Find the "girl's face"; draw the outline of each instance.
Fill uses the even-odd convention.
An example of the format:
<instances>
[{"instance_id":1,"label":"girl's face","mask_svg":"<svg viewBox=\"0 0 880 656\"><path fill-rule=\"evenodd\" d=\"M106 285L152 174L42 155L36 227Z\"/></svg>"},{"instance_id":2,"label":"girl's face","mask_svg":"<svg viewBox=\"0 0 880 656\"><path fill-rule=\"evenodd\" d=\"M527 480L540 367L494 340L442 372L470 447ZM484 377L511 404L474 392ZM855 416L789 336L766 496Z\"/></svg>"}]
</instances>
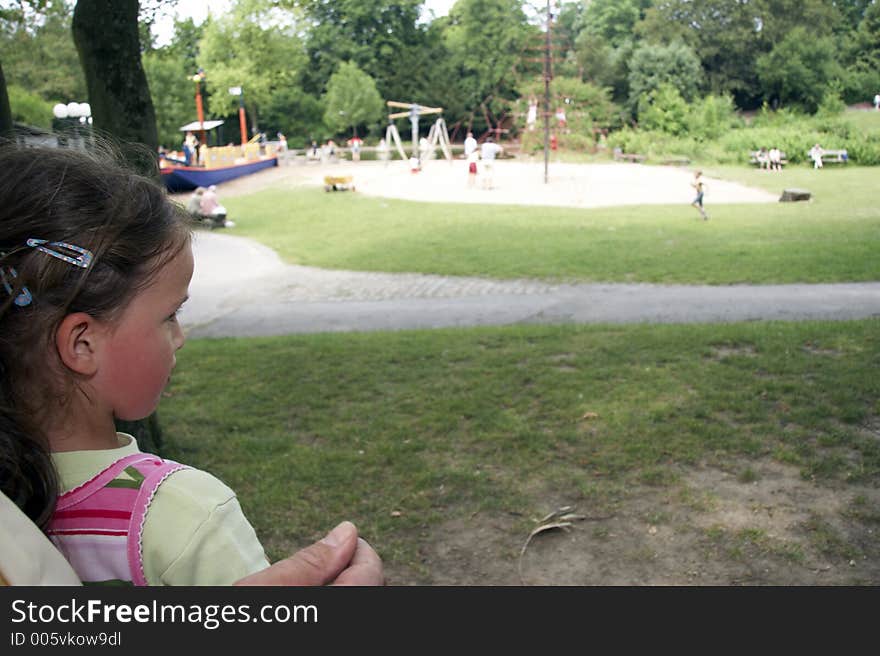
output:
<instances>
[{"instance_id":1,"label":"girl's face","mask_svg":"<svg viewBox=\"0 0 880 656\"><path fill-rule=\"evenodd\" d=\"M185 339L177 318L177 312L188 297L188 289L194 270L192 247L188 244L158 272L152 284L133 299L120 317L109 326L107 338L103 346L98 371L92 382L102 402L108 405L117 419L136 420L146 417L154 411L176 363L175 352L183 346Z\"/></svg>"}]
</instances>

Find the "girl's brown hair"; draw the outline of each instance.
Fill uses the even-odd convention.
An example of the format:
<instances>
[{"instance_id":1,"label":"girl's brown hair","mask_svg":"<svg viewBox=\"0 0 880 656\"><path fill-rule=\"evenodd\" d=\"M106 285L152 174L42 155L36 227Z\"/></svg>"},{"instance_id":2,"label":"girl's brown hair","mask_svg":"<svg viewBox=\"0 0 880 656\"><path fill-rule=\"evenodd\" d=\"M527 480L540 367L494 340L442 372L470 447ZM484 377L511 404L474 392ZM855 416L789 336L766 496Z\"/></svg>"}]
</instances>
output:
<instances>
[{"instance_id":1,"label":"girl's brown hair","mask_svg":"<svg viewBox=\"0 0 880 656\"><path fill-rule=\"evenodd\" d=\"M58 492L58 481L40 422L52 408L78 392L77 378L59 362L53 336L64 317L73 312L84 312L102 320L114 320L138 292L150 285L157 271L189 242L191 232L182 211L153 180L129 170L109 146L103 145L91 152L52 148L25 148L8 142L0 143L0 266L13 290L0 287L0 489L41 527L49 521ZM30 238L70 243L94 253L92 264L85 270L26 245ZM22 307L13 302L26 286L33 300Z\"/></svg>"}]
</instances>

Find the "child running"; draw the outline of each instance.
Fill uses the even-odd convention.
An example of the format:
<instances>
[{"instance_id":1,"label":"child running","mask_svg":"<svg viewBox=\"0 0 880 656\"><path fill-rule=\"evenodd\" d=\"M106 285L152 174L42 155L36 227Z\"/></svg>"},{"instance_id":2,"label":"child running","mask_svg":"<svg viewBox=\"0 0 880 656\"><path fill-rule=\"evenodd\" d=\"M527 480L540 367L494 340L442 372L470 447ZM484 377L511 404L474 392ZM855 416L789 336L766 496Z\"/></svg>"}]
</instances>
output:
<instances>
[{"instance_id":1,"label":"child running","mask_svg":"<svg viewBox=\"0 0 880 656\"><path fill-rule=\"evenodd\" d=\"M695 173L694 179L691 183L691 186L696 190L696 196L692 202L691 205L698 209L703 220L708 220L708 214L704 211L703 202L705 187L705 185L702 179L702 172L698 170Z\"/></svg>"},{"instance_id":2,"label":"child running","mask_svg":"<svg viewBox=\"0 0 880 656\"><path fill-rule=\"evenodd\" d=\"M185 343L176 315L187 298L194 267L190 233L184 211L168 201L162 188L106 157L61 149L27 149L7 144L0 146L0 415L0 488L33 520L44 529L84 583L96 584L175 585L224 585L268 567L265 553L232 490L210 474L139 451L135 438L115 430L115 420L138 420L152 414L175 366L175 354Z\"/></svg>"}]
</instances>

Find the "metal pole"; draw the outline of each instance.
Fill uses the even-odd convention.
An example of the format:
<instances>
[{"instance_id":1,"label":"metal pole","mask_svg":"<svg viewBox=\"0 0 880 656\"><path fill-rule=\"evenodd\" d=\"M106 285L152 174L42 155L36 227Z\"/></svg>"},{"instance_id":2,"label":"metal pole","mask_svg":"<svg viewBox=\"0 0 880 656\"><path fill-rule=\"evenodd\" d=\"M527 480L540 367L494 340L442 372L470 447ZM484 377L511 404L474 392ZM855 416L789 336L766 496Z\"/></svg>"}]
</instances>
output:
<instances>
[{"instance_id":1,"label":"metal pole","mask_svg":"<svg viewBox=\"0 0 880 656\"><path fill-rule=\"evenodd\" d=\"M243 89L240 96L239 115L239 122L241 143L243 149L247 142L247 134L245 112L245 106L243 98Z\"/></svg>"},{"instance_id":2,"label":"metal pole","mask_svg":"<svg viewBox=\"0 0 880 656\"><path fill-rule=\"evenodd\" d=\"M200 90L200 82L196 80L196 94L195 98L196 102L197 117L200 124L201 145L206 144L206 135L204 127L204 116L202 98Z\"/></svg>"},{"instance_id":3,"label":"metal pole","mask_svg":"<svg viewBox=\"0 0 880 656\"><path fill-rule=\"evenodd\" d=\"M412 125L413 156L420 160L419 161L421 164L419 145L419 131L418 127L420 108L418 104L413 104L411 108L410 118Z\"/></svg>"},{"instance_id":4,"label":"metal pole","mask_svg":"<svg viewBox=\"0 0 880 656\"><path fill-rule=\"evenodd\" d=\"M546 50L544 61L544 80L545 84L544 107L544 183L548 184L549 150L549 127L550 95L549 86L551 73L550 69L551 27L551 7L550 0L547 0Z\"/></svg>"}]
</instances>

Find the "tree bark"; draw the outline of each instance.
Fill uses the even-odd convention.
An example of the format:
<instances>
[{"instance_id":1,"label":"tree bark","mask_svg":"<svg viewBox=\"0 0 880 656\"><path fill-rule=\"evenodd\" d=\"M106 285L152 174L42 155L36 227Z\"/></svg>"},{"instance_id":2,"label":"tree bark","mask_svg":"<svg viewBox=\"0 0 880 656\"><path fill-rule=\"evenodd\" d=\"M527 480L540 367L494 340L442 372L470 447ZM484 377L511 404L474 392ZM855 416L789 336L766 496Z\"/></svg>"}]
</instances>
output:
<instances>
[{"instance_id":1,"label":"tree bark","mask_svg":"<svg viewBox=\"0 0 880 656\"><path fill-rule=\"evenodd\" d=\"M142 64L138 24L139 0L78 0L75 7L72 25L73 37L86 80L94 130L117 144L131 165L137 170L159 180L157 163L158 135L154 108ZM141 450L161 455L162 437L157 414L153 413L149 418L134 422L116 421L117 429L135 436Z\"/></svg>"},{"instance_id":2,"label":"tree bark","mask_svg":"<svg viewBox=\"0 0 880 656\"><path fill-rule=\"evenodd\" d=\"M2 63L0 63L0 137L12 132L13 126L11 111L5 79L2 68Z\"/></svg>"},{"instance_id":3,"label":"tree bark","mask_svg":"<svg viewBox=\"0 0 880 656\"><path fill-rule=\"evenodd\" d=\"M158 141L155 113L142 64L138 26L139 0L78 0L74 10L72 26L73 37L85 76L92 113L94 129L118 142L132 165L144 172L155 176ZM146 148L132 148L130 144L143 144Z\"/></svg>"}]
</instances>

